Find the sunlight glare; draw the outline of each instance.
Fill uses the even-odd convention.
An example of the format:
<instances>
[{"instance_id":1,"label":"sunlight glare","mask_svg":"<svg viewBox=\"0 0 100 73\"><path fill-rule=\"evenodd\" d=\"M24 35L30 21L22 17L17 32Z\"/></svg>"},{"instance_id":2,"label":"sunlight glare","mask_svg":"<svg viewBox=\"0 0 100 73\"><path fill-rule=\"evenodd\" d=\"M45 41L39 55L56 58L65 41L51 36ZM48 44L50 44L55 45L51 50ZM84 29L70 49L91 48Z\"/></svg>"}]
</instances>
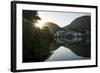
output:
<instances>
[{"instance_id":1,"label":"sunlight glare","mask_svg":"<svg viewBox=\"0 0 100 73\"><path fill-rule=\"evenodd\" d=\"M41 30L44 26L45 21L40 20L35 24L37 28L38 26Z\"/></svg>"}]
</instances>

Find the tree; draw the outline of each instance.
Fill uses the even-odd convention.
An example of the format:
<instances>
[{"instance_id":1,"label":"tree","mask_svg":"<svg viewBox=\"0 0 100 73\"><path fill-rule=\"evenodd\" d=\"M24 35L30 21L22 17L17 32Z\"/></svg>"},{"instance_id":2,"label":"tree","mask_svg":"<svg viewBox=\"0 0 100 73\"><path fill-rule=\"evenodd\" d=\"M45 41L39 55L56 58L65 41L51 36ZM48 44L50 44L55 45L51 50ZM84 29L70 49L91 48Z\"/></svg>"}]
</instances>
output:
<instances>
[{"instance_id":1,"label":"tree","mask_svg":"<svg viewBox=\"0 0 100 73\"><path fill-rule=\"evenodd\" d=\"M36 40L37 41L38 41L36 37L34 37L38 34L35 33L36 31L34 27L35 24L37 20L41 19L40 18L37 13L37 11L25 10L23 10L23 62L31 61L33 57L34 56L35 56L33 47L34 49L35 46ZM34 38L35 38L35 39L34 40ZM34 48L33 46L34 45ZM34 42L35 42L35 43L34 43Z\"/></svg>"},{"instance_id":2,"label":"tree","mask_svg":"<svg viewBox=\"0 0 100 73\"><path fill-rule=\"evenodd\" d=\"M36 62L45 61L50 54L50 50L49 50L52 37L52 33L50 32L49 28L45 27L42 29L41 29L37 27L35 27L35 23L38 22L36 21L42 19L38 16L37 11L25 10L23 10L23 62Z\"/></svg>"}]
</instances>

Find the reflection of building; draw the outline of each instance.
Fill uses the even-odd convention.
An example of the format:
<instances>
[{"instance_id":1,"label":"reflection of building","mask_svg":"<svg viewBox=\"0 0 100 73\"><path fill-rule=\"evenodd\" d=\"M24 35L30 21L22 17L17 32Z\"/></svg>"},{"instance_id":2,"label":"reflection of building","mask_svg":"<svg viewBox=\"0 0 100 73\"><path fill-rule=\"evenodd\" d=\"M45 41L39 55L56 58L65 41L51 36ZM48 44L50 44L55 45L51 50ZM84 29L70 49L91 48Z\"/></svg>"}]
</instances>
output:
<instances>
[{"instance_id":1,"label":"reflection of building","mask_svg":"<svg viewBox=\"0 0 100 73\"><path fill-rule=\"evenodd\" d=\"M57 43L61 43L62 44L66 42L68 43L72 43L84 41L88 43L89 41L90 36L89 38L90 34L91 33L87 30L74 31L72 30L59 30L61 31L57 31L54 35L55 39Z\"/></svg>"}]
</instances>

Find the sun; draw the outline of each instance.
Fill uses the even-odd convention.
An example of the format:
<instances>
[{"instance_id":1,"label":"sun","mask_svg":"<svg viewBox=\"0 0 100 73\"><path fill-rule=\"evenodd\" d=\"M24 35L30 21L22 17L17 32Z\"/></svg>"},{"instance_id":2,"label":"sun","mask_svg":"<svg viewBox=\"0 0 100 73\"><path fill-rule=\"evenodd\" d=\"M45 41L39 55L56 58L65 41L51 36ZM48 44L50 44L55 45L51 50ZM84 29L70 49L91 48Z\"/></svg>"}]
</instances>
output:
<instances>
[{"instance_id":1,"label":"sun","mask_svg":"<svg viewBox=\"0 0 100 73\"><path fill-rule=\"evenodd\" d=\"M40 28L41 30L44 26L45 21L40 20L36 22L38 23L35 24L35 26Z\"/></svg>"}]
</instances>

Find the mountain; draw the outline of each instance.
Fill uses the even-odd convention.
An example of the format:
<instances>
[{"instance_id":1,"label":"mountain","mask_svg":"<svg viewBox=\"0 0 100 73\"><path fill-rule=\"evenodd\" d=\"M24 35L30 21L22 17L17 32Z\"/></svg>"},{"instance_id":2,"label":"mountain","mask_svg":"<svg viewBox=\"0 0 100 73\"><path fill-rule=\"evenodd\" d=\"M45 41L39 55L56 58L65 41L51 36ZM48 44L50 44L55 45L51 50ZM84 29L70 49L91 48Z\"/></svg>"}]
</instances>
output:
<instances>
[{"instance_id":1,"label":"mountain","mask_svg":"<svg viewBox=\"0 0 100 73\"><path fill-rule=\"evenodd\" d=\"M90 30L91 22L91 17L89 16L81 16L83 17L78 17L78 18L72 21L70 25L64 27L64 29L68 29L81 30Z\"/></svg>"},{"instance_id":2,"label":"mountain","mask_svg":"<svg viewBox=\"0 0 100 73\"><path fill-rule=\"evenodd\" d=\"M46 28L47 26L53 34L54 33L60 29L62 29L56 24L51 22L47 22L44 24Z\"/></svg>"},{"instance_id":3,"label":"mountain","mask_svg":"<svg viewBox=\"0 0 100 73\"><path fill-rule=\"evenodd\" d=\"M64 29L68 32L67 30L73 30L75 32L79 31L79 33L80 31L83 36L77 37L72 37L75 38L79 39L81 37L83 40L79 42L76 42L72 44L68 44L67 46L67 44L65 45L66 47L72 49L70 50L79 56L90 58L91 54L90 51L91 53L90 49L91 51L91 45L90 41L91 37L90 38L91 33L90 35L91 31L90 33L91 27L91 17L89 16L81 16L83 17L78 17L78 18L72 21L70 25L64 27ZM86 41L89 40L89 42L88 43L84 41ZM88 30L89 33L87 33ZM86 33L88 34L85 34Z\"/></svg>"}]
</instances>

